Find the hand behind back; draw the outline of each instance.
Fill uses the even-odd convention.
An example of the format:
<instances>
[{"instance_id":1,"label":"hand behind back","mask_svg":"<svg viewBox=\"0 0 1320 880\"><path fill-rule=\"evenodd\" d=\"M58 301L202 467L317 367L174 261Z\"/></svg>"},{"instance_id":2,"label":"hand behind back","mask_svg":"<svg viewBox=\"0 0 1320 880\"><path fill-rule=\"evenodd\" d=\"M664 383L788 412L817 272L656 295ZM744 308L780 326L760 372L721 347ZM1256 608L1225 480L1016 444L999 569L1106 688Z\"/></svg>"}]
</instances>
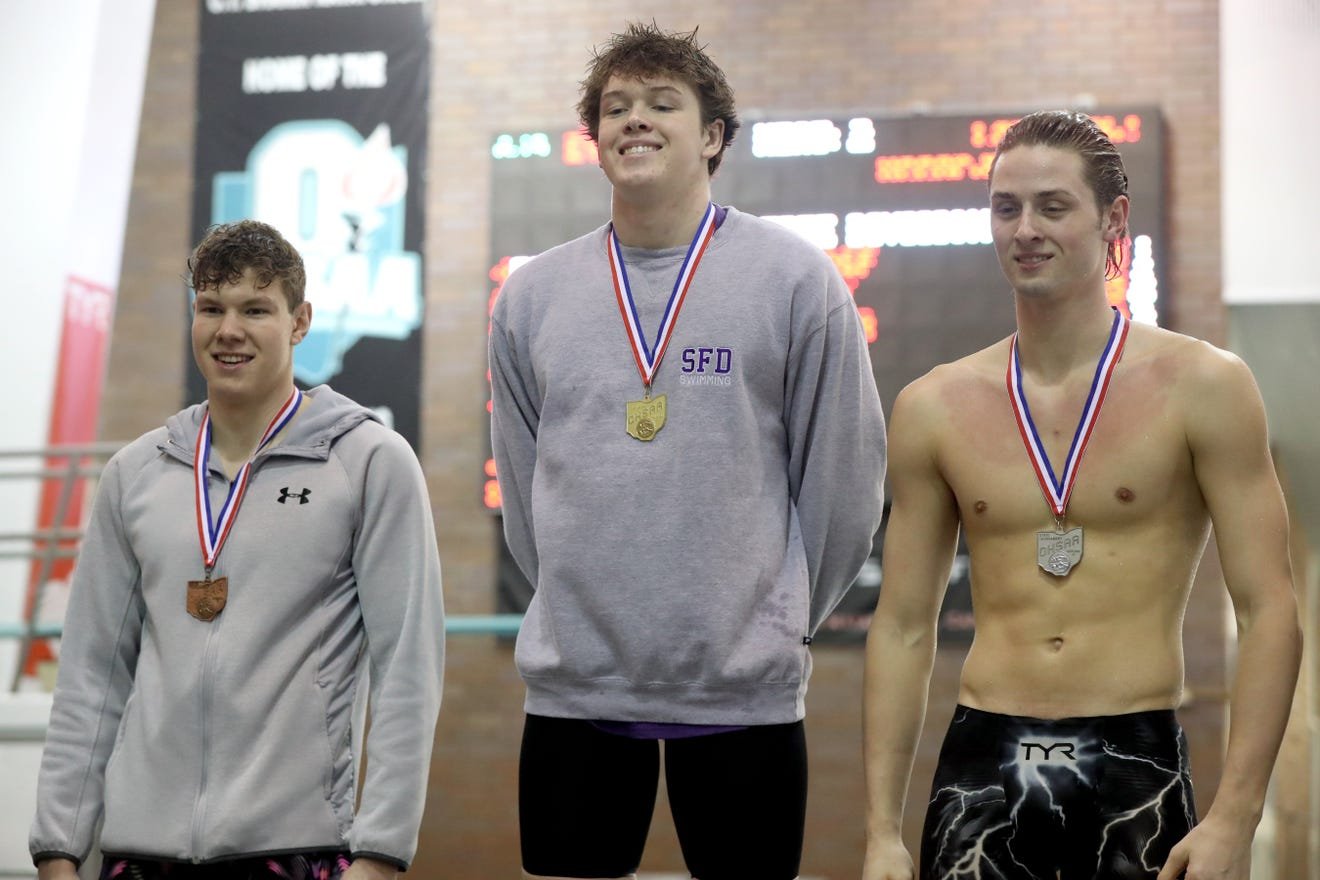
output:
<instances>
[{"instance_id":1,"label":"hand behind back","mask_svg":"<svg viewBox=\"0 0 1320 880\"><path fill-rule=\"evenodd\" d=\"M863 871L862 880L915 880L916 875L912 858L900 840L895 838L882 841L873 841L868 844Z\"/></svg>"}]
</instances>

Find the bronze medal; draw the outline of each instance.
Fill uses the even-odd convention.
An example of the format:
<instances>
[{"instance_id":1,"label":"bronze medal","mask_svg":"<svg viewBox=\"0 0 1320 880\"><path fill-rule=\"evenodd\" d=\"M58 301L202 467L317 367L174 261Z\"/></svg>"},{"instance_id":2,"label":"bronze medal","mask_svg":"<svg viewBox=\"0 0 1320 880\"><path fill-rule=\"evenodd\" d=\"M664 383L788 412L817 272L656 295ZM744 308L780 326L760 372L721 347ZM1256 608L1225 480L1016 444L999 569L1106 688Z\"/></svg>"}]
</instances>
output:
<instances>
[{"instance_id":1,"label":"bronze medal","mask_svg":"<svg viewBox=\"0 0 1320 880\"><path fill-rule=\"evenodd\" d=\"M626 406L626 432L639 441L650 442L665 425L667 413L666 394L651 399L649 395L638 401L627 401Z\"/></svg>"},{"instance_id":2,"label":"bronze medal","mask_svg":"<svg viewBox=\"0 0 1320 880\"><path fill-rule=\"evenodd\" d=\"M223 610L226 604L228 591L227 576L214 579L207 576L203 581L188 581L186 607L189 614L200 621L209 622L215 619Z\"/></svg>"},{"instance_id":3,"label":"bronze medal","mask_svg":"<svg viewBox=\"0 0 1320 880\"><path fill-rule=\"evenodd\" d=\"M216 561L226 541L245 494L256 454L264 449L297 412L304 395L295 386L290 396L271 420L251 457L241 467L231 483L230 492L217 518L213 520L210 502L208 464L211 448L211 427L209 406L205 409L198 435L193 464L196 517L205 575L202 581L188 581L185 604L187 612L196 619L206 622L214 620L223 610L226 604L228 591L227 577L211 578Z\"/></svg>"}]
</instances>

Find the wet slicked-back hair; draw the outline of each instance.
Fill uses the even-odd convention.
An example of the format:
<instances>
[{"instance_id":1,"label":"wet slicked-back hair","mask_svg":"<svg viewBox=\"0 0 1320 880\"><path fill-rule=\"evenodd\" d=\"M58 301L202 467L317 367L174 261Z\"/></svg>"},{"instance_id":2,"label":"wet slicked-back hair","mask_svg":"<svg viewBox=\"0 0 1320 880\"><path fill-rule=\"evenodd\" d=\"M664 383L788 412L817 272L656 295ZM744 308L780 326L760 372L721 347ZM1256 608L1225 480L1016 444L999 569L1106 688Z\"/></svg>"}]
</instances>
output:
<instances>
[{"instance_id":1,"label":"wet slicked-back hair","mask_svg":"<svg viewBox=\"0 0 1320 880\"><path fill-rule=\"evenodd\" d=\"M690 85L698 96L703 126L708 126L718 119L724 122L723 143L719 151L708 160L708 171L712 176L721 163L725 149L732 143L741 124L737 117L733 92L722 72L697 41L697 29L688 33L663 31L653 24L630 23L623 33L613 35L604 45L596 48L587 69L587 75L580 85L580 99L577 109L583 127L593 142L598 142L601 94L612 75L630 78L643 78L660 75L671 77Z\"/></svg>"},{"instance_id":2,"label":"wet slicked-back hair","mask_svg":"<svg viewBox=\"0 0 1320 880\"><path fill-rule=\"evenodd\" d=\"M278 281L283 289L291 312L304 301L306 282L304 263L298 251L272 226L254 219L212 226L188 259L188 282L194 291L217 289L223 285L239 283L248 269L253 270L257 288L263 289Z\"/></svg>"},{"instance_id":3,"label":"wet slicked-back hair","mask_svg":"<svg viewBox=\"0 0 1320 880\"><path fill-rule=\"evenodd\" d=\"M1079 154L1082 160L1084 177L1094 196L1098 209L1102 213L1119 197L1128 194L1128 179L1120 154L1111 140L1088 115L1077 111L1054 110L1035 112L1024 117L1009 128L997 148L991 173L1004 153L1018 146L1046 146L1071 150ZM1106 268L1106 279L1117 277L1121 273L1123 239L1129 233L1125 227L1109 245Z\"/></svg>"}]
</instances>

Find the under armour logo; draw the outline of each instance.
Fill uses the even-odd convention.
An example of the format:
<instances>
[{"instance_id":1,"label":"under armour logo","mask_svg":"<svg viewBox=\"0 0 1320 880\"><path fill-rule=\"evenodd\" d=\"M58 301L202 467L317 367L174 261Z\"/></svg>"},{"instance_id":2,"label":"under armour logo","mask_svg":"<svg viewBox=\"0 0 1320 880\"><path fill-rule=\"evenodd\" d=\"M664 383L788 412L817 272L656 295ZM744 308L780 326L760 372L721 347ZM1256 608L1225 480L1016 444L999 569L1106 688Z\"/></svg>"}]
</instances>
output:
<instances>
[{"instance_id":1,"label":"under armour logo","mask_svg":"<svg viewBox=\"0 0 1320 880\"><path fill-rule=\"evenodd\" d=\"M277 499L279 503L284 504L291 498L296 498L299 504L305 504L309 503L310 489L305 488L296 493L290 491L288 487L285 487L280 490L280 497Z\"/></svg>"}]
</instances>

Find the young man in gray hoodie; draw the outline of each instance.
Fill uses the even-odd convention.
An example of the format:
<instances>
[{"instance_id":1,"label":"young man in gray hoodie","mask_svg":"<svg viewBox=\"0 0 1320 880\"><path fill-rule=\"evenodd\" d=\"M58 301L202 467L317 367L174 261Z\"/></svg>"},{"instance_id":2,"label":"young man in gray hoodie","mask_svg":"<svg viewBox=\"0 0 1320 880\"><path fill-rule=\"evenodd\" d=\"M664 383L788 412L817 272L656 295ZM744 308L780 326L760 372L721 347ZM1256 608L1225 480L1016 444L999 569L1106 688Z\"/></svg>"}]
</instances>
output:
<instances>
[{"instance_id":1,"label":"young man in gray hoodie","mask_svg":"<svg viewBox=\"0 0 1320 880\"><path fill-rule=\"evenodd\" d=\"M494 444L509 549L535 589L514 653L528 692L519 785L522 853L526 877L629 877L639 865L657 791L661 740L670 805L687 867L699 880L790 880L799 873L806 795L806 754L802 723L813 633L845 592L868 555L881 515L885 449L883 418L862 329L848 289L826 254L775 224L711 202L711 177L739 126L727 80L691 34L632 24L595 54L577 107L613 189L610 224L534 258L509 278L494 308L490 345Z\"/></svg>"},{"instance_id":2,"label":"young man in gray hoodie","mask_svg":"<svg viewBox=\"0 0 1320 880\"><path fill-rule=\"evenodd\" d=\"M101 819L102 878L383 880L406 868L415 852L443 674L443 615L439 563L427 491L416 457L406 442L367 410L323 385L303 393L293 385L293 349L305 336L312 318L301 256L273 227L252 220L212 228L188 261L195 295L191 333L194 358L207 383L208 401L182 411L120 451L105 468L75 573L29 848L42 880L75 877ZM356 809L362 699L369 693L371 712L367 772Z\"/></svg>"}]
</instances>

